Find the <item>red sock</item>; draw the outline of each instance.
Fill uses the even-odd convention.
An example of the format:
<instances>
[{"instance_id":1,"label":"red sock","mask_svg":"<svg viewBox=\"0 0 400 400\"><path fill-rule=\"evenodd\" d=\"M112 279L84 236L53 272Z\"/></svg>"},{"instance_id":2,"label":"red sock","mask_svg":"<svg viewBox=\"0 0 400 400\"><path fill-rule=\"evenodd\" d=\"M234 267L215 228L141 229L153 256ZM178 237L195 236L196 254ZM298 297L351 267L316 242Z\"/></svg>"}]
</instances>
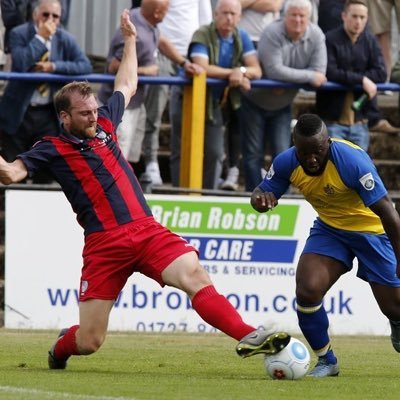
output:
<instances>
[{"instance_id":1,"label":"red sock","mask_svg":"<svg viewBox=\"0 0 400 400\"><path fill-rule=\"evenodd\" d=\"M76 332L80 325L75 325L70 327L68 331L60 338L57 341L55 346L54 353L57 359L62 360L66 360L72 355L79 355L76 343Z\"/></svg>"},{"instance_id":2,"label":"red sock","mask_svg":"<svg viewBox=\"0 0 400 400\"><path fill-rule=\"evenodd\" d=\"M192 305L194 309L204 321L228 335L238 340L239 340L249 333L255 330L255 328L249 325L245 324L240 315L228 300L222 295L218 293L213 285L205 287L196 293L192 300Z\"/></svg>"}]
</instances>

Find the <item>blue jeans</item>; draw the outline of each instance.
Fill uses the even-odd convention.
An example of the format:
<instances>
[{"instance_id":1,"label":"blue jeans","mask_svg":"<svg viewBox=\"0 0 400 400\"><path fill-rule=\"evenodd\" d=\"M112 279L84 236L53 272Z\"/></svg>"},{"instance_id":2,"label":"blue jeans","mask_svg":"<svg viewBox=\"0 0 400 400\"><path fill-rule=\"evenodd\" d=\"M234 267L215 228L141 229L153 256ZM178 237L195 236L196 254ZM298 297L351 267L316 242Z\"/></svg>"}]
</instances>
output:
<instances>
[{"instance_id":1,"label":"blue jeans","mask_svg":"<svg viewBox=\"0 0 400 400\"><path fill-rule=\"evenodd\" d=\"M281 109L272 111L262 109L243 96L240 111L242 152L245 182L246 191L251 192L259 184L263 177L261 175L261 168L264 168L264 163L265 149L268 142L273 157L291 146L291 131L290 126L292 117L291 104Z\"/></svg>"},{"instance_id":2,"label":"blue jeans","mask_svg":"<svg viewBox=\"0 0 400 400\"><path fill-rule=\"evenodd\" d=\"M327 129L330 137L344 139L354 143L362 148L363 150L368 151L369 141L369 132L367 124L366 124L360 122L352 125L344 125L335 123L327 125Z\"/></svg>"}]
</instances>

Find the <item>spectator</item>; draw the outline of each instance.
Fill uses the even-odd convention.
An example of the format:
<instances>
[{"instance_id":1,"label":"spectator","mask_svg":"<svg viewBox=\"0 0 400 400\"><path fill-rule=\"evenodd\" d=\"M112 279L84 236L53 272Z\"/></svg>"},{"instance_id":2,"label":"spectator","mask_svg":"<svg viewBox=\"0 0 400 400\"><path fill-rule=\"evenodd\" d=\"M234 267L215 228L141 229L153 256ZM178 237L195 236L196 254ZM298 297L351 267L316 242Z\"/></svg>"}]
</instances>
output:
<instances>
[{"instance_id":1,"label":"spectator","mask_svg":"<svg viewBox=\"0 0 400 400\"><path fill-rule=\"evenodd\" d=\"M186 58L179 54L169 40L161 35L157 25L162 21L168 9L169 0L142 0L140 8L135 8L130 10L130 17L138 32L137 41L138 73L141 75L154 76L158 74L157 56L158 48L168 57L178 64L185 65ZM144 103L145 95L145 86L139 85L138 89L125 111L117 132L118 136L119 144L124 155L131 163L137 163L140 159L145 131L146 111ZM120 30L117 31L112 40L107 60L106 69L109 73L116 74L118 70L122 57L124 45L124 39ZM105 104L113 92L113 84L106 83L101 86L99 93L99 99ZM192 63L188 63L186 69L195 68Z\"/></svg>"},{"instance_id":2,"label":"spectator","mask_svg":"<svg viewBox=\"0 0 400 400\"><path fill-rule=\"evenodd\" d=\"M171 133L170 148L171 152L170 159L170 169L172 185L177 187L180 183L180 164L181 142L182 116L183 90L182 86L174 85L171 89L171 93L169 103L169 114L171 125ZM192 37L192 33L200 27L202 23L206 23L211 22L211 15L207 9L202 11L203 16L200 20L200 13L198 12L193 13L193 7L189 1L185 9L185 12L182 14L180 23L175 25L178 29L185 24L186 28L184 32L189 32L189 28L190 26L191 36L181 34L184 33L176 31L176 40L180 38L181 42L178 48L185 52L186 55ZM208 6L208 0L200 0L201 7ZM177 74L182 75L182 70L175 69ZM175 43L178 47L178 42Z\"/></svg>"},{"instance_id":3,"label":"spectator","mask_svg":"<svg viewBox=\"0 0 400 400\"><path fill-rule=\"evenodd\" d=\"M2 19L0 17L0 69L3 70L6 63L6 55L4 49L4 35L5 29L4 24ZM3 82L0 82L0 91L3 86ZM0 13L1 15L1 10Z\"/></svg>"},{"instance_id":4,"label":"spectator","mask_svg":"<svg viewBox=\"0 0 400 400\"><path fill-rule=\"evenodd\" d=\"M391 39L392 25L392 11L395 10L397 23L397 27L400 27L400 2L397 0L367 0L367 4L369 11L369 25L372 31L376 36L380 44L382 50L388 78L389 79L391 73L392 65Z\"/></svg>"},{"instance_id":5,"label":"spectator","mask_svg":"<svg viewBox=\"0 0 400 400\"><path fill-rule=\"evenodd\" d=\"M170 0L170 4L164 19L158 26L162 36L166 37L176 48L181 56L186 58L188 48L193 32L202 25L210 23L212 19L212 15L211 4L209 0ZM162 180L158 160L159 137L162 115L166 107L170 94L170 87L167 85L149 85L145 100L146 118L146 126L143 144L143 150L144 160L146 168L145 172L152 184L162 184ZM173 76L178 74L181 66L173 62L161 52L159 52L157 62L159 66L159 75L164 76ZM180 117L182 110L182 103L181 101L183 86L174 86L169 106L172 114L176 112ZM172 129L181 129L181 124L171 120Z\"/></svg>"},{"instance_id":6,"label":"spectator","mask_svg":"<svg viewBox=\"0 0 400 400\"><path fill-rule=\"evenodd\" d=\"M207 95L204 153L203 187L207 189L217 189L222 170L222 166L224 155L224 125L228 131L239 128L240 89L250 90L250 80L261 78L261 69L257 58L255 49L248 34L243 30L237 28L241 13L241 5L239 0L219 0L216 5L214 16L214 20L211 24L200 27L193 35L189 48L189 55L192 61L204 68L208 77L229 80L226 88L220 86L208 88Z\"/></svg>"},{"instance_id":7,"label":"spectator","mask_svg":"<svg viewBox=\"0 0 400 400\"><path fill-rule=\"evenodd\" d=\"M337 28L342 25L342 20L341 16L344 8L345 0L319 0L318 13L318 24L324 33L330 30Z\"/></svg>"},{"instance_id":8,"label":"spectator","mask_svg":"<svg viewBox=\"0 0 400 400\"><path fill-rule=\"evenodd\" d=\"M269 23L279 18L279 12L282 6L283 0L241 0L242 10L242 14L239 23L239 28L244 29L249 35L256 49L257 49L259 40L263 31ZM228 166L227 175L221 185L221 189L228 190L235 190L238 186L240 151L240 129L231 129L227 131L226 139L227 141L227 162Z\"/></svg>"},{"instance_id":9,"label":"spectator","mask_svg":"<svg viewBox=\"0 0 400 400\"><path fill-rule=\"evenodd\" d=\"M280 17L280 13L284 0L241 0L242 10L242 15L238 25L248 33L256 48L257 48L263 30L272 22Z\"/></svg>"},{"instance_id":10,"label":"spectator","mask_svg":"<svg viewBox=\"0 0 400 400\"><path fill-rule=\"evenodd\" d=\"M32 21L18 26L11 30L9 39L12 61L12 71L19 72L72 74L87 74L92 72L91 63L81 50L72 35L60 28L61 5L58 0L39 0L32 13ZM45 83L31 82L12 80L7 85L0 103L0 122L3 145L2 154L7 161L13 161L18 154L26 150L43 135L59 135L59 124L57 115L52 102L53 94L62 86L59 82Z\"/></svg>"},{"instance_id":11,"label":"spectator","mask_svg":"<svg viewBox=\"0 0 400 400\"><path fill-rule=\"evenodd\" d=\"M9 33L13 28L26 22L32 21L32 15L34 7L38 0L1 0L0 2L2 19L5 27L4 40L5 52L10 53L11 51L9 47ZM60 20L62 24L65 28L68 22L69 14L70 0L60 0L62 12Z\"/></svg>"},{"instance_id":12,"label":"spectator","mask_svg":"<svg viewBox=\"0 0 400 400\"><path fill-rule=\"evenodd\" d=\"M318 23L325 34L329 31L342 26L342 14L345 2L345 0L320 0ZM392 126L388 120L384 119L378 105L378 99L377 96L371 99L369 107L367 111L368 127L369 131L392 134L400 132L400 128Z\"/></svg>"},{"instance_id":13,"label":"spectator","mask_svg":"<svg viewBox=\"0 0 400 400\"><path fill-rule=\"evenodd\" d=\"M397 60L392 69L391 74L390 81L393 82L400 83L400 50L399 52L399 56Z\"/></svg>"},{"instance_id":14,"label":"spectator","mask_svg":"<svg viewBox=\"0 0 400 400\"><path fill-rule=\"evenodd\" d=\"M287 0L284 6L284 17L268 25L260 39L258 49L258 54L265 79L271 79L294 83L310 84L317 88L326 82L325 72L327 59L324 35L318 26L309 21L312 7L309 0ZM277 154L289 148L291 143L292 102L298 90L294 88L287 89L281 88L272 89L258 88L252 90L243 98L241 110L244 116L241 130L242 136L242 150L246 191L252 191L257 185L262 177L260 172L264 166L265 144L269 143L273 157Z\"/></svg>"},{"instance_id":15,"label":"spectator","mask_svg":"<svg viewBox=\"0 0 400 400\"><path fill-rule=\"evenodd\" d=\"M368 17L368 10L365 0L347 0L342 14L343 26L328 32L326 36L326 41L328 56L327 76L329 80L350 86L361 85L363 90L356 89L349 91L317 91L316 102L317 112L324 120L331 136L345 139L351 141L367 151L369 144L369 133L367 123L368 110L370 101L359 111L354 111L351 106L354 100L360 97L364 91L370 100L376 97L377 91L376 83L386 81L386 70L381 50L376 38L366 28Z\"/></svg>"}]
</instances>

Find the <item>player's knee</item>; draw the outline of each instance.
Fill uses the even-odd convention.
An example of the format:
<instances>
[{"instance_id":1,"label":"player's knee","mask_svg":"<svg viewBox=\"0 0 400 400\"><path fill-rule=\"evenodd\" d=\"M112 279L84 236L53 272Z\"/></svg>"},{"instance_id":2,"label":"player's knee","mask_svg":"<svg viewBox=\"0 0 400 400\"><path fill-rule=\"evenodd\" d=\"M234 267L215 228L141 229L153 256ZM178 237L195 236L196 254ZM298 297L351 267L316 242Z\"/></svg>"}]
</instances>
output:
<instances>
[{"instance_id":1,"label":"player's knee","mask_svg":"<svg viewBox=\"0 0 400 400\"><path fill-rule=\"evenodd\" d=\"M189 266L188 267L181 277L181 289L185 291L190 297L192 296L204 287L212 284L211 280L208 274L202 266L197 262Z\"/></svg>"},{"instance_id":2,"label":"player's knee","mask_svg":"<svg viewBox=\"0 0 400 400\"><path fill-rule=\"evenodd\" d=\"M81 337L79 341L78 342L78 347L81 355L88 355L96 352L101 346L104 343L105 337L104 335L88 335L84 337Z\"/></svg>"},{"instance_id":3,"label":"player's knee","mask_svg":"<svg viewBox=\"0 0 400 400\"><path fill-rule=\"evenodd\" d=\"M311 283L297 283L296 290L296 298L298 303L303 305L310 304L316 304L322 301L323 295L318 287L318 286L310 284Z\"/></svg>"},{"instance_id":4,"label":"player's knee","mask_svg":"<svg viewBox=\"0 0 400 400\"><path fill-rule=\"evenodd\" d=\"M400 321L400 305L398 304L388 304L386 305L380 305L381 309L383 313L389 320L396 321Z\"/></svg>"}]
</instances>

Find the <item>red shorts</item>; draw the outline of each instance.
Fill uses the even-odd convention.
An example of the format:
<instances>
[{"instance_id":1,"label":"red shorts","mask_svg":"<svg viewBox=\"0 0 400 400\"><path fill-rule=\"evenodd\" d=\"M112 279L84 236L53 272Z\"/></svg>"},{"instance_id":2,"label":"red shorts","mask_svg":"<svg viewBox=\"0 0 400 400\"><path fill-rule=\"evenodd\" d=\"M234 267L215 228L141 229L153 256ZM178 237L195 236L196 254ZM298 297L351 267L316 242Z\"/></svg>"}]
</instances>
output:
<instances>
[{"instance_id":1,"label":"red shorts","mask_svg":"<svg viewBox=\"0 0 400 400\"><path fill-rule=\"evenodd\" d=\"M160 285L164 286L161 276L162 271L173 261L180 256L186 253L197 250L184 239L161 225L152 216L141 220L123 225L111 230L92 233L85 238L85 244L83 252L83 264L80 288L80 302L91 298L109 300L116 299L130 276L135 272L139 272L157 281Z\"/></svg>"}]
</instances>

